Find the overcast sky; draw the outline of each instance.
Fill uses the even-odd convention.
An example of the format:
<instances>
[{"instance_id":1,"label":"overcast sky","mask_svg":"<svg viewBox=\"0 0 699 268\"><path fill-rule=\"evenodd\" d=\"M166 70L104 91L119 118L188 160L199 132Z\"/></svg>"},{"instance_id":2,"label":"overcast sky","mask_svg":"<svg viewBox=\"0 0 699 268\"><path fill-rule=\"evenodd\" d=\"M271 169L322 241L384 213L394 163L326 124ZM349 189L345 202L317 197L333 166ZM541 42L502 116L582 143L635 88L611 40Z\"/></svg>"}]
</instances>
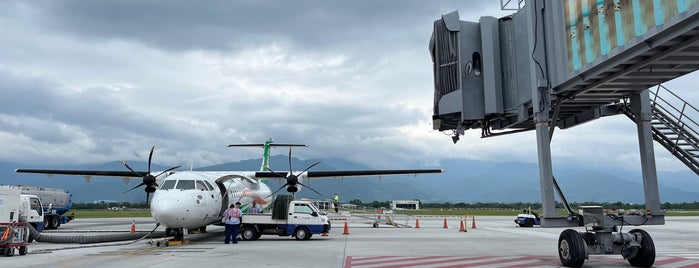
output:
<instances>
[{"instance_id":1,"label":"overcast sky","mask_svg":"<svg viewBox=\"0 0 699 268\"><path fill-rule=\"evenodd\" d=\"M298 158L342 157L377 168L434 167L447 158L537 162L536 141L534 132L480 139L480 131L470 130L455 146L448 135L432 130L433 77L428 45L434 19L458 9L462 20L477 21L480 16L502 17L513 11L501 11L498 0L445 1L95 1L4 1L0 3L0 160L33 166L107 162L117 160L146 160L149 147L156 145L154 162L165 165L203 166L260 157L260 149L228 149L230 143L260 143L271 137L280 142L306 143L311 147L293 151ZM639 171L640 167L635 125L623 116L603 119L568 130L557 130L552 145L554 164L574 164L583 168L612 167ZM688 170L659 145L655 146L658 170ZM690 86L692 78L668 84L671 89L692 101ZM278 149L272 154L285 154L287 149Z\"/></svg>"}]
</instances>

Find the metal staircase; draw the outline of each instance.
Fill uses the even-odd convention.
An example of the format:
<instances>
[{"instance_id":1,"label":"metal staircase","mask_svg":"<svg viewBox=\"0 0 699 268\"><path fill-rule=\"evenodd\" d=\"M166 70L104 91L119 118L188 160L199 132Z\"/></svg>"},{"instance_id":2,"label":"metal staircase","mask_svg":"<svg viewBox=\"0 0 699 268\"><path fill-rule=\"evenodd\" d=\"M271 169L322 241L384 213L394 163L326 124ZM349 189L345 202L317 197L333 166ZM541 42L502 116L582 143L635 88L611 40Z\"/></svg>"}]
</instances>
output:
<instances>
[{"instance_id":1,"label":"metal staircase","mask_svg":"<svg viewBox=\"0 0 699 268\"><path fill-rule=\"evenodd\" d=\"M699 176L699 140L698 136L699 124L689 116L699 116L699 110L663 86L659 84L655 90L650 90L650 100L653 113L651 123L653 139L664 147ZM633 120L633 115L627 107L623 112Z\"/></svg>"}]
</instances>

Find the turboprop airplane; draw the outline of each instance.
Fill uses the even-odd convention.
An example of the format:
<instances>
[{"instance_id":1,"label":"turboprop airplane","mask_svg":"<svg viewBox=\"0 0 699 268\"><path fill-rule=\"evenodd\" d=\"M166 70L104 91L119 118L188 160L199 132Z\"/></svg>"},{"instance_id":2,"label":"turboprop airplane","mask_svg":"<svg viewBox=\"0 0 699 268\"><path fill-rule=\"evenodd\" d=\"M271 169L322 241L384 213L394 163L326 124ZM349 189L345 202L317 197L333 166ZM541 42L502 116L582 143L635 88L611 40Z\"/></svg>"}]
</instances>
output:
<instances>
[{"instance_id":1,"label":"turboprop airplane","mask_svg":"<svg viewBox=\"0 0 699 268\"><path fill-rule=\"evenodd\" d=\"M166 234L174 236L176 240L183 240L184 229L205 231L206 226L212 224L220 224L222 215L229 205L239 201L245 211L254 199L264 209L270 205L273 194L284 188L293 195L305 186L317 193L318 192L303 184L303 179L322 178L337 178L363 176L375 176L432 173L443 173L441 169L370 170L320 171L309 171L317 162L300 172L293 171L291 165L291 147L306 145L294 144L275 144L271 139L262 144L231 145L228 147L245 146L261 146L265 149L260 171L174 171L181 166L175 166L162 171L151 171L151 163L154 147L150 151L147 171L135 171L125 161L121 162L129 171L88 170L15 169L19 173L33 173L53 175L75 175L84 176L88 181L93 176L120 177L125 179L141 177L143 182L123 193L145 186L146 200L153 193L150 203L151 214L158 224L166 227ZM289 146L289 172L279 173L269 169L269 148L276 146ZM285 179L286 183L273 193L267 184L262 182L268 179Z\"/></svg>"}]
</instances>

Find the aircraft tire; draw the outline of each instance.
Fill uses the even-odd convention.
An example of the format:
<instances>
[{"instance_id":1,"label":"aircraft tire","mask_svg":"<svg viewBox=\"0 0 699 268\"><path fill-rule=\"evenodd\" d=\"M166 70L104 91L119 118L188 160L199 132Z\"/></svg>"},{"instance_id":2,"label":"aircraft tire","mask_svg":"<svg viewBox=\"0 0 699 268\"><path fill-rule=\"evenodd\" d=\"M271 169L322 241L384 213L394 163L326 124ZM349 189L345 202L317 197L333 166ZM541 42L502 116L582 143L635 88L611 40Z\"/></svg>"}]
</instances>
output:
<instances>
[{"instance_id":1,"label":"aircraft tire","mask_svg":"<svg viewBox=\"0 0 699 268\"><path fill-rule=\"evenodd\" d=\"M651 237L648 233L643 230L639 229L634 229L628 232L633 235L640 234L641 240L639 243L641 246L635 256L627 259L630 265L637 267L651 267L655 260L655 250L654 243Z\"/></svg>"}]
</instances>

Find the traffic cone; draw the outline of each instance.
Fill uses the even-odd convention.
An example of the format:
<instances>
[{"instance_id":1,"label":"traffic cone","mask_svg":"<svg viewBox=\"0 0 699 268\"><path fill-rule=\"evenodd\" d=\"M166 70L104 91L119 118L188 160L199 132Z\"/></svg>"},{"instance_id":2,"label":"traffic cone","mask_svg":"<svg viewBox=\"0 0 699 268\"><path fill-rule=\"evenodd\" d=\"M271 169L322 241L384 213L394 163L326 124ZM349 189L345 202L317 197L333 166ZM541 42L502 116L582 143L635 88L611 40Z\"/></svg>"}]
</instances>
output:
<instances>
[{"instance_id":1,"label":"traffic cone","mask_svg":"<svg viewBox=\"0 0 699 268\"><path fill-rule=\"evenodd\" d=\"M460 222L460 227L459 232L467 232L467 230L466 230L464 221L463 218Z\"/></svg>"},{"instance_id":2,"label":"traffic cone","mask_svg":"<svg viewBox=\"0 0 699 268\"><path fill-rule=\"evenodd\" d=\"M420 228L419 221L416 217L415 229L416 228Z\"/></svg>"},{"instance_id":3,"label":"traffic cone","mask_svg":"<svg viewBox=\"0 0 699 268\"><path fill-rule=\"evenodd\" d=\"M132 220L132 224L131 226L130 233L135 233L135 220Z\"/></svg>"},{"instance_id":4,"label":"traffic cone","mask_svg":"<svg viewBox=\"0 0 699 268\"><path fill-rule=\"evenodd\" d=\"M475 229L476 229L475 216L472 216L472 227L470 228Z\"/></svg>"},{"instance_id":5,"label":"traffic cone","mask_svg":"<svg viewBox=\"0 0 699 268\"><path fill-rule=\"evenodd\" d=\"M445 216L443 224L443 228L446 229L448 228L447 221L446 217Z\"/></svg>"},{"instance_id":6,"label":"traffic cone","mask_svg":"<svg viewBox=\"0 0 699 268\"><path fill-rule=\"evenodd\" d=\"M348 225L347 220L345 220L344 229L343 235L349 235Z\"/></svg>"}]
</instances>

